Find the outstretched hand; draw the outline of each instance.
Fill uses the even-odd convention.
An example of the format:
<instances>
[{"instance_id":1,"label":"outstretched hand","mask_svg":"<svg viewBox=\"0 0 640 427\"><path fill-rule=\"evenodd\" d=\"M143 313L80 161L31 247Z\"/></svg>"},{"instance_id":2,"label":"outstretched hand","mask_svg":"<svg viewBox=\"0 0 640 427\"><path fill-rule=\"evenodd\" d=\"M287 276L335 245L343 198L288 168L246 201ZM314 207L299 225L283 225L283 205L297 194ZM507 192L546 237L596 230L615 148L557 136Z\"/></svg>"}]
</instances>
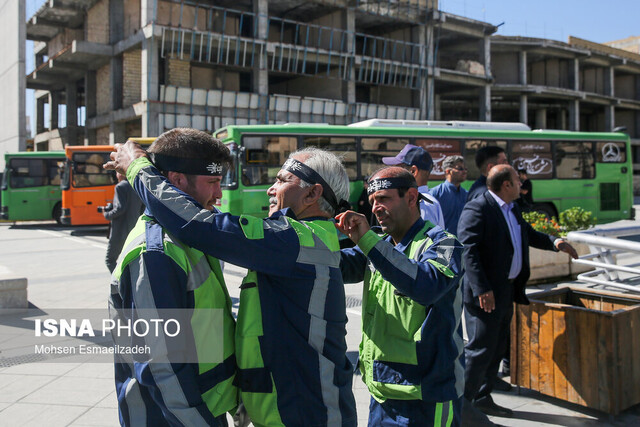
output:
<instances>
[{"instance_id":1,"label":"outstretched hand","mask_svg":"<svg viewBox=\"0 0 640 427\"><path fill-rule=\"evenodd\" d=\"M574 247L564 240L559 240L556 246L557 250L564 252L568 254L574 259L578 259L579 256L577 252Z\"/></svg>"},{"instance_id":2,"label":"outstretched hand","mask_svg":"<svg viewBox=\"0 0 640 427\"><path fill-rule=\"evenodd\" d=\"M111 160L103 165L103 168L109 170L115 170L125 176L131 163L136 159L147 155L145 150L140 145L133 141L129 140L124 144L115 144L115 150L110 155Z\"/></svg>"},{"instance_id":3,"label":"outstretched hand","mask_svg":"<svg viewBox=\"0 0 640 427\"><path fill-rule=\"evenodd\" d=\"M339 214L335 217L336 221L336 228L345 235L347 235L356 245L362 237L370 228L367 218L363 215L352 211L346 211L346 212Z\"/></svg>"}]
</instances>

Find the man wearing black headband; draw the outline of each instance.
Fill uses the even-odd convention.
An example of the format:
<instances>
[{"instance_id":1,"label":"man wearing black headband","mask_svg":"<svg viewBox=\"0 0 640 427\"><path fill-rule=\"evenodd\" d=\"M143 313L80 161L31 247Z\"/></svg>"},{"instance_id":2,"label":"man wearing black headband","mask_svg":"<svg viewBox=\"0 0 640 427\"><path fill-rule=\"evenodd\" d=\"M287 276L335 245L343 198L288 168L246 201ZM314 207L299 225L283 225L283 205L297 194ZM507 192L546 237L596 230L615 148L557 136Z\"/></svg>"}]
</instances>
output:
<instances>
[{"instance_id":1,"label":"man wearing black headband","mask_svg":"<svg viewBox=\"0 0 640 427\"><path fill-rule=\"evenodd\" d=\"M148 357L132 359L115 354L115 375L120 423L124 425L203 425L226 426L226 412L235 410L238 405L238 390L234 384L235 366L235 323L231 309L231 303L218 260L186 245L164 230L147 211L138 221L128 237L112 277L110 312L115 321L122 323L146 317L144 313L153 313L153 318L162 318L165 309L177 314L188 312L188 317L179 324L185 332L184 339L172 339L154 334L145 334L144 343L154 349ZM173 129L156 139L149 149L165 177L164 185L172 184L207 210L213 210L215 201L221 197L220 183L223 170L230 162L229 149L205 133L190 129ZM203 315L212 322L203 328L201 324ZM221 314L217 321L210 317L213 310ZM117 344L121 344L119 335L114 335Z\"/></svg>"},{"instance_id":2,"label":"man wearing black headband","mask_svg":"<svg viewBox=\"0 0 640 427\"><path fill-rule=\"evenodd\" d=\"M362 377L372 396L370 404L369 426L423 426L460 425L461 400L464 372L462 361L463 344L461 322L460 262L462 247L454 236L420 217L419 194L415 178L401 167L389 167L379 170L370 178L368 190L372 210L386 235L381 237L371 231L367 220L363 215L350 211L337 216L337 228L351 238L358 247L342 250L341 268L345 283L355 283L364 280L363 313L362 323L363 333L360 348L360 366Z\"/></svg>"},{"instance_id":3,"label":"man wearing black headband","mask_svg":"<svg viewBox=\"0 0 640 427\"><path fill-rule=\"evenodd\" d=\"M207 212L183 196L162 177L140 149L131 142L112 154L111 166L126 172L128 179L154 217L181 241L223 260L250 269L241 287L236 334L237 383L245 409L255 426L356 426L355 401L352 392L352 367L346 355L346 309L344 287L339 267L340 260L339 245L333 217L349 195L348 176L341 162L335 155L320 149L309 148L292 153L277 175L275 183L268 189L270 217L266 219Z\"/></svg>"}]
</instances>

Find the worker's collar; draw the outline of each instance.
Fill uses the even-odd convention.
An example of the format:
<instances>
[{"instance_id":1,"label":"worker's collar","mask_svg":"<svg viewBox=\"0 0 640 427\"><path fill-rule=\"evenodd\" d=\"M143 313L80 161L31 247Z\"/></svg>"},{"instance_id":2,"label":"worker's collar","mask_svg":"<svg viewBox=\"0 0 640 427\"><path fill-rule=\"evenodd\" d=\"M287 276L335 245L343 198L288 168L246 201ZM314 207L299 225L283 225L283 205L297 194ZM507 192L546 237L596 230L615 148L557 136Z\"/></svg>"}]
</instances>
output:
<instances>
[{"instance_id":1,"label":"worker's collar","mask_svg":"<svg viewBox=\"0 0 640 427\"><path fill-rule=\"evenodd\" d=\"M395 248L401 252L404 252L406 248L410 245L417 233L424 227L425 221L419 217L403 237L400 243L396 244ZM391 236L388 236L387 240L393 244L393 240Z\"/></svg>"}]
</instances>

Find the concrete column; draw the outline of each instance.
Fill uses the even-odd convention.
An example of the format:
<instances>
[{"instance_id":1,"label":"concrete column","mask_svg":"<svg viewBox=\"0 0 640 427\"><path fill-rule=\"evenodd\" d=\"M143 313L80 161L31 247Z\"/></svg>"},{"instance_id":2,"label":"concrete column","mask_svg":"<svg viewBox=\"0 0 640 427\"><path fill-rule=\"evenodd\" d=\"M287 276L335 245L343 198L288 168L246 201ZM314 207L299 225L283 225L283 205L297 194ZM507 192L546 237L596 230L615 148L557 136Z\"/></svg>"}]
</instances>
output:
<instances>
[{"instance_id":1,"label":"concrete column","mask_svg":"<svg viewBox=\"0 0 640 427\"><path fill-rule=\"evenodd\" d=\"M536 110L535 124L535 128L540 129L546 129L547 127L547 120L546 114L547 116L547 112L546 108L543 108Z\"/></svg>"},{"instance_id":2,"label":"concrete column","mask_svg":"<svg viewBox=\"0 0 640 427\"><path fill-rule=\"evenodd\" d=\"M479 120L482 121L491 121L491 85L492 75L491 70L490 37L486 35L480 42L480 50L481 56L484 60L485 75L487 79L484 87L480 89Z\"/></svg>"},{"instance_id":3,"label":"concrete column","mask_svg":"<svg viewBox=\"0 0 640 427\"><path fill-rule=\"evenodd\" d=\"M607 96L614 96L614 71L613 67L609 67L604 69L604 94Z\"/></svg>"},{"instance_id":4,"label":"concrete column","mask_svg":"<svg viewBox=\"0 0 640 427\"><path fill-rule=\"evenodd\" d=\"M527 84L528 75L527 77L527 51L521 51L519 54L519 82L522 86Z\"/></svg>"},{"instance_id":5,"label":"concrete column","mask_svg":"<svg viewBox=\"0 0 640 427\"><path fill-rule=\"evenodd\" d=\"M36 99L36 109L35 113L36 115L35 119L36 123L36 134L41 134L39 133L45 132L44 116L45 110L45 97L41 97Z\"/></svg>"},{"instance_id":6,"label":"concrete column","mask_svg":"<svg viewBox=\"0 0 640 427\"><path fill-rule=\"evenodd\" d=\"M157 0L140 0L141 20L141 24L144 28L144 26L153 22L155 17L154 13L155 7L154 7Z\"/></svg>"},{"instance_id":7,"label":"concrete column","mask_svg":"<svg viewBox=\"0 0 640 427\"><path fill-rule=\"evenodd\" d=\"M424 71L420 84L418 105L420 110L420 119L425 120L435 120L436 115L435 90L435 84L434 69L436 60L435 57L434 31L434 22L430 21L424 25L416 28L416 37L419 43L424 45L424 50L421 52L420 61L421 66Z\"/></svg>"},{"instance_id":8,"label":"concrete column","mask_svg":"<svg viewBox=\"0 0 640 427\"><path fill-rule=\"evenodd\" d=\"M78 145L77 136L77 90L76 82L67 82L65 87L66 97L66 118L67 140L65 145Z\"/></svg>"},{"instance_id":9,"label":"concrete column","mask_svg":"<svg viewBox=\"0 0 640 427\"><path fill-rule=\"evenodd\" d=\"M573 131L580 131L580 105L578 100L572 100L568 102L568 130Z\"/></svg>"},{"instance_id":10,"label":"concrete column","mask_svg":"<svg viewBox=\"0 0 640 427\"><path fill-rule=\"evenodd\" d=\"M113 122L108 126L110 127L109 132L110 130L109 139L109 144L112 145L116 143L122 143L126 142L127 136L125 130L126 127L124 122Z\"/></svg>"},{"instance_id":11,"label":"concrete column","mask_svg":"<svg viewBox=\"0 0 640 427\"><path fill-rule=\"evenodd\" d=\"M486 35L480 42L480 52L483 58L485 75L488 79L492 79L491 62L491 49L490 36Z\"/></svg>"},{"instance_id":12,"label":"concrete column","mask_svg":"<svg viewBox=\"0 0 640 427\"><path fill-rule=\"evenodd\" d=\"M523 94L524 95L520 95L519 116L519 120L521 123L528 124L528 96Z\"/></svg>"},{"instance_id":13,"label":"concrete column","mask_svg":"<svg viewBox=\"0 0 640 427\"><path fill-rule=\"evenodd\" d=\"M55 92L49 92L49 108L50 110L49 115L50 119L49 130L58 129L58 114L59 94Z\"/></svg>"},{"instance_id":14,"label":"concrete column","mask_svg":"<svg viewBox=\"0 0 640 427\"><path fill-rule=\"evenodd\" d=\"M159 113L150 110L151 101L159 101L159 49L157 40L151 38L149 39L144 39L142 44L141 61L141 101L145 102L146 107L142 114L141 122L142 134L143 137L158 137L160 132L159 117Z\"/></svg>"},{"instance_id":15,"label":"concrete column","mask_svg":"<svg viewBox=\"0 0 640 427\"><path fill-rule=\"evenodd\" d=\"M341 12L341 29L347 32L346 37L346 49L352 59L349 63L351 64L347 74L347 78L342 80L342 99L348 106L348 111L350 111L351 105L355 104L356 100L355 90L356 86L354 69L355 43L355 12L353 8L348 7Z\"/></svg>"},{"instance_id":16,"label":"concrete column","mask_svg":"<svg viewBox=\"0 0 640 427\"><path fill-rule=\"evenodd\" d=\"M255 64L252 71L252 91L258 94L260 99L259 106L259 121L262 123L268 123L268 81L267 58L266 45L268 37L268 0L253 0L253 13L258 21L257 26L257 33L255 36L256 39L265 43L264 48L258 52L258 60Z\"/></svg>"},{"instance_id":17,"label":"concrete column","mask_svg":"<svg viewBox=\"0 0 640 427\"><path fill-rule=\"evenodd\" d=\"M96 96L97 89L96 82L96 71L88 71L85 75L85 103L86 117L89 118L95 117L97 113Z\"/></svg>"},{"instance_id":18,"label":"concrete column","mask_svg":"<svg viewBox=\"0 0 640 427\"><path fill-rule=\"evenodd\" d=\"M572 61L572 71L570 74L570 79L571 89L575 91L579 91L580 89L580 76L579 61L576 57Z\"/></svg>"},{"instance_id":19,"label":"concrete column","mask_svg":"<svg viewBox=\"0 0 640 427\"><path fill-rule=\"evenodd\" d=\"M615 92L614 83L614 71L613 67L609 67L604 70L604 85L605 95L613 97ZM605 116L605 131L612 131L615 126L615 108L613 105L605 106L604 112Z\"/></svg>"},{"instance_id":20,"label":"concrete column","mask_svg":"<svg viewBox=\"0 0 640 427\"><path fill-rule=\"evenodd\" d=\"M491 121L491 86L487 84L486 86L480 88L479 105L479 115L478 119L481 121Z\"/></svg>"}]
</instances>

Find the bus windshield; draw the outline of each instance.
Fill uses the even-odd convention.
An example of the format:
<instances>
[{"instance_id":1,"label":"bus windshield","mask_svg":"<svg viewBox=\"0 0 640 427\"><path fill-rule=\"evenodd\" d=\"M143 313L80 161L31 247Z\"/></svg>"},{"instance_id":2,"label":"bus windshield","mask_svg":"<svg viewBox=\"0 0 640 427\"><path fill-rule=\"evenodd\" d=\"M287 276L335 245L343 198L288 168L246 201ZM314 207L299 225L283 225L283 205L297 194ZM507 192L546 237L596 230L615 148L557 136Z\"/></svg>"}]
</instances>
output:
<instances>
[{"instance_id":1,"label":"bus windshield","mask_svg":"<svg viewBox=\"0 0 640 427\"><path fill-rule=\"evenodd\" d=\"M109 161L109 153L104 153L78 152L73 154L72 158L73 178L73 186L78 188L98 186L113 185L117 184L117 179L113 171L108 171L102 168L103 164Z\"/></svg>"},{"instance_id":2,"label":"bus windshield","mask_svg":"<svg viewBox=\"0 0 640 427\"><path fill-rule=\"evenodd\" d=\"M226 188L233 188L237 187L237 177L236 173L239 153L238 146L233 143L227 145L228 149L229 148L232 161L231 167L227 170L222 178L221 187Z\"/></svg>"}]
</instances>

